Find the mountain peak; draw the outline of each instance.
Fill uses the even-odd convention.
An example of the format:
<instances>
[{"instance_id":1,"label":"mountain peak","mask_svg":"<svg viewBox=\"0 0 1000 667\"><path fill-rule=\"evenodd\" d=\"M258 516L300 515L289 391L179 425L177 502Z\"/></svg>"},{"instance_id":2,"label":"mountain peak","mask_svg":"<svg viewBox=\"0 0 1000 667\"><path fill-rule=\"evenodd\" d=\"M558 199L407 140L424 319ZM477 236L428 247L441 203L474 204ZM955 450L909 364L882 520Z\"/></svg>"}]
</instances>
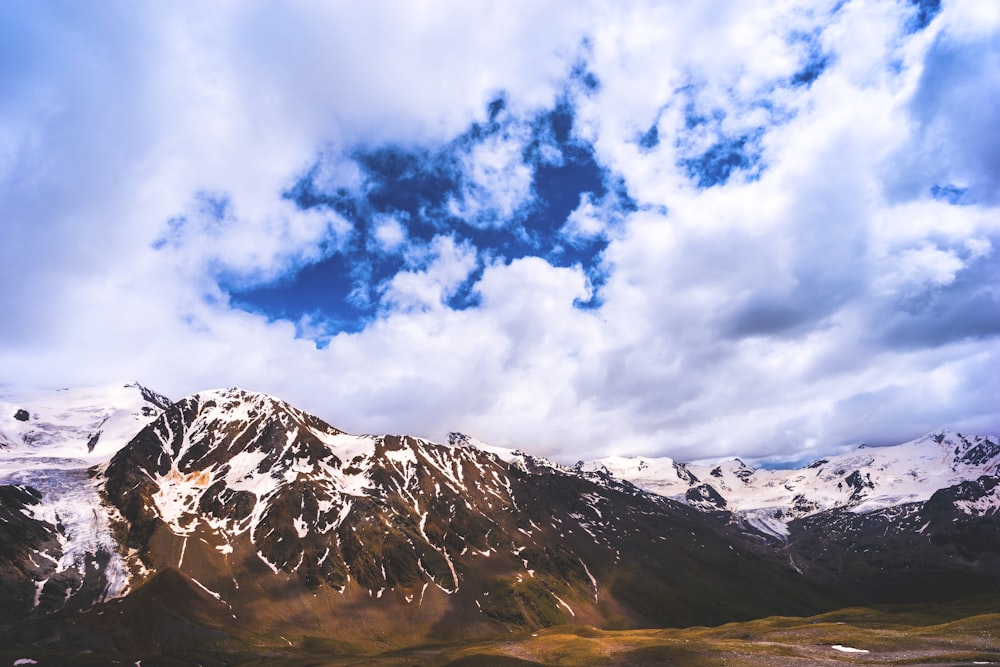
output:
<instances>
[{"instance_id":1,"label":"mountain peak","mask_svg":"<svg viewBox=\"0 0 1000 667\"><path fill-rule=\"evenodd\" d=\"M119 383L99 386L50 390L22 390L0 387L0 443L23 456L52 458L69 457L105 461L128 441L142 426L156 418L171 402L166 397L139 384Z\"/></svg>"},{"instance_id":2,"label":"mountain peak","mask_svg":"<svg viewBox=\"0 0 1000 667\"><path fill-rule=\"evenodd\" d=\"M140 403L138 431L105 465L89 468L86 460L63 460L40 475L8 472L0 491L0 514L12 518L4 529L31 538L0 571L0 584L18 592L5 612L11 619L63 609L69 614L124 595L123 608L162 596L164 589L183 588L176 613L209 614L216 621L276 634L288 630L351 642L372 635L442 638L520 630L570 622L637 627L718 623L738 618L813 609L843 588L863 598L869 588L883 586L884 573L851 565L852 579L841 571L839 557L864 561L884 540L901 534L899 553L927 555L968 588L991 561L978 557L989 542L964 541L955 527L976 520L992 531L1000 490L995 477L1000 451L996 438L940 432L895 447L874 447L825 458L798 470L754 469L738 459L690 465L663 458L613 456L569 468L524 452L487 445L468 435L450 432L447 446L404 435L349 435L273 396L232 387L199 392L173 403L138 384L118 388ZM8 409L10 420L33 427L44 420L44 402L24 402L25 408ZM906 591L927 572L916 568L884 591ZM968 566L943 549L954 541L970 557ZM83 406L78 394L62 392L64 404ZM866 540L864 549L846 549L856 538Z\"/></svg>"},{"instance_id":3,"label":"mountain peak","mask_svg":"<svg viewBox=\"0 0 1000 667\"><path fill-rule=\"evenodd\" d=\"M302 586L323 606L331 605L331 591L356 605L359 597L377 600L407 617L427 599L435 598L432 608L460 608L487 623L528 627L601 616L596 603L610 597L597 582L621 556L620 535L632 535L643 552L661 549L647 522L692 521L681 511L626 484L612 484L523 453L486 446L470 437L454 433L446 446L407 436L350 436L269 396L229 389L198 393L175 404L116 455L104 473L104 489L128 524L126 544L139 561L131 564L138 571L173 567L186 571L227 601L238 599L269 570L283 586ZM728 544L715 551L727 560L738 557ZM682 547L703 559L699 542ZM198 574L197 568L211 568L212 575ZM689 534L705 529L694 522ZM491 574L484 581L480 566Z\"/></svg>"}]
</instances>

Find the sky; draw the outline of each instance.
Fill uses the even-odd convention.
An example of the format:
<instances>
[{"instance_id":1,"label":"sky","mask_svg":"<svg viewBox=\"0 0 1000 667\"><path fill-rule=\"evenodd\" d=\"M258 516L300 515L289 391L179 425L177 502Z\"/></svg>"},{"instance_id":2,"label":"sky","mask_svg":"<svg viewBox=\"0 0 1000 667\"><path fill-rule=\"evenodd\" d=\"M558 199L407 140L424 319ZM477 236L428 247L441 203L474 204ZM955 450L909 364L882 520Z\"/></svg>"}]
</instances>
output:
<instances>
[{"instance_id":1,"label":"sky","mask_svg":"<svg viewBox=\"0 0 1000 667\"><path fill-rule=\"evenodd\" d=\"M607 3L602 1L272 2L253 0L200 2L8 0L0 4L0 384L41 388L138 381L176 399L203 389L237 386L278 396L352 433L407 433L441 441L450 430L567 462L610 455L670 456L683 461L732 456L774 463L802 461L856 446L896 444L946 426L967 433L1000 434L1000 4L976 0L789 0Z\"/></svg>"}]
</instances>

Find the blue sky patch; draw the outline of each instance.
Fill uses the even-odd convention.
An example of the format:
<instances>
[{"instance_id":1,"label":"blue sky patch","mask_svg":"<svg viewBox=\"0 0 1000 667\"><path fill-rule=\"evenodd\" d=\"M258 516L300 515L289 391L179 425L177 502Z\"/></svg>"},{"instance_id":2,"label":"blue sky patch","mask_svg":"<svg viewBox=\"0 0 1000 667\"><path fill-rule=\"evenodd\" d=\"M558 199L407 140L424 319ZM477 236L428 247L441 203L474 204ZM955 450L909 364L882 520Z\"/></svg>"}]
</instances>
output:
<instances>
[{"instance_id":1,"label":"blue sky patch","mask_svg":"<svg viewBox=\"0 0 1000 667\"><path fill-rule=\"evenodd\" d=\"M446 235L477 250L477 264L466 280L444 299L447 306L456 309L477 307L480 299L474 287L488 264L531 256L541 257L556 267L581 266L595 290L593 298L575 305L581 308L593 308L601 303L596 293L607 277L599 265L608 241L606 230L637 207L622 179L599 164L593 146L574 135L575 107L565 96L551 108L525 120L511 115L505 94L498 95L485 106L485 118L443 146L357 145L347 156L361 174L361 184L318 184L318 162L284 194L301 209L330 209L354 226L345 243L330 255L269 284L229 290L233 303L244 309L291 321L322 315L335 330L359 331L379 313L384 286L400 271L425 269L426 247L438 236ZM595 227L573 227L569 219L585 203ZM573 72L585 91L599 86L597 79L582 66ZM378 238L385 229L398 245L379 243ZM518 179L527 181L510 192L497 192ZM486 168L476 162L482 149Z\"/></svg>"},{"instance_id":2,"label":"blue sky patch","mask_svg":"<svg viewBox=\"0 0 1000 667\"><path fill-rule=\"evenodd\" d=\"M920 31L926 28L941 11L941 0L909 0L914 12L907 24L906 29L908 33L912 33Z\"/></svg>"},{"instance_id":3,"label":"blue sky patch","mask_svg":"<svg viewBox=\"0 0 1000 667\"><path fill-rule=\"evenodd\" d=\"M823 51L820 43L816 34L798 36L806 48L806 55L804 65L790 78L790 84L794 87L810 87L828 67L831 62L831 56Z\"/></svg>"},{"instance_id":4,"label":"blue sky patch","mask_svg":"<svg viewBox=\"0 0 1000 667\"><path fill-rule=\"evenodd\" d=\"M193 203L189 215L179 215L168 219L166 232L152 243L152 247L157 250L161 250L168 246L178 246L181 242L190 225L195 224L210 235L216 234L232 215L231 203L228 197L219 193L203 191L196 194L193 199Z\"/></svg>"},{"instance_id":5,"label":"blue sky patch","mask_svg":"<svg viewBox=\"0 0 1000 667\"><path fill-rule=\"evenodd\" d=\"M691 82L675 91L677 105L681 114L683 126L675 131L674 142L677 153L677 166L701 189L727 184L737 174L747 181L757 181L765 166L761 141L768 128L788 122L793 114L767 97L775 88L765 92L765 96L741 99L735 90L727 91L730 97L728 110L717 105L717 101L705 96L704 84ZM656 141L663 141L658 122ZM764 112L762 125L760 111Z\"/></svg>"},{"instance_id":6,"label":"blue sky patch","mask_svg":"<svg viewBox=\"0 0 1000 667\"><path fill-rule=\"evenodd\" d=\"M641 150L645 152L650 151L659 145L660 141L658 128L655 122L639 139L638 144Z\"/></svg>"},{"instance_id":7,"label":"blue sky patch","mask_svg":"<svg viewBox=\"0 0 1000 667\"><path fill-rule=\"evenodd\" d=\"M955 186L951 184L945 185L936 184L931 187L930 192L932 198L936 200L943 201L953 205L960 205L970 203L966 201L967 188Z\"/></svg>"},{"instance_id":8,"label":"blue sky patch","mask_svg":"<svg viewBox=\"0 0 1000 667\"><path fill-rule=\"evenodd\" d=\"M695 157L683 159L679 163L686 171L688 176L697 183L699 188L707 188L727 183L736 172L745 172L748 179L755 180L759 175L762 168L761 155L759 144L759 135L744 135L735 137L724 138L711 146L703 153Z\"/></svg>"}]
</instances>

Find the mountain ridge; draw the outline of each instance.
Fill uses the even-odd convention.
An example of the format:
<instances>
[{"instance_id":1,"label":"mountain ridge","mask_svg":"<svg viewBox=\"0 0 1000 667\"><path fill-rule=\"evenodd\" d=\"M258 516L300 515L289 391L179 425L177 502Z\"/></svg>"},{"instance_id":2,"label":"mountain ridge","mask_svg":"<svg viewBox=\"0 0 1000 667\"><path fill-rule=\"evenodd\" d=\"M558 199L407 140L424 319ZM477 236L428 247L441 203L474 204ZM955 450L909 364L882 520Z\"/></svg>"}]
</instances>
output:
<instances>
[{"instance_id":1,"label":"mountain ridge","mask_svg":"<svg viewBox=\"0 0 1000 667\"><path fill-rule=\"evenodd\" d=\"M933 598L998 589L1000 543L990 537L998 527L998 446L995 437L941 433L891 448L871 448L817 461L795 471L761 471L736 460L710 465L676 463L671 459L618 458L567 466L520 451L491 446L454 432L445 445L404 435L350 435L272 396L233 388L204 391L173 402L137 384L116 395L117 406L103 412L79 398L46 428L39 410L3 404L21 432L48 432L48 443L26 442L0 452L0 518L8 517L0 542L17 546L0 552L0 584L11 600L0 625L21 632L60 634L61 623L84 623L82 646L142 644L139 636L122 636L98 616L161 598L171 586L187 589L156 622L188 629L194 636L243 637L246 625L270 634L294 632L359 646L394 646L535 629L565 623L611 628L709 625L775 614L809 614L849 604L908 599L921 577L937 577L943 584L915 594ZM109 456L109 442L87 449L95 424L128 423L136 431ZM904 570L886 577L895 563Z\"/></svg>"},{"instance_id":2,"label":"mountain ridge","mask_svg":"<svg viewBox=\"0 0 1000 667\"><path fill-rule=\"evenodd\" d=\"M577 464L584 471L601 470L620 479L628 480L640 488L701 507L730 511L762 524L767 518L767 529L777 536L785 534L785 525L792 520L834 508L845 508L861 513L913 502L926 502L938 490L984 475L1000 475L1000 442L996 436L965 436L949 429L941 429L906 443L882 447L862 446L851 452L821 458L796 469L775 469L753 468L737 458L706 464L680 463L668 457L607 457Z\"/></svg>"}]
</instances>

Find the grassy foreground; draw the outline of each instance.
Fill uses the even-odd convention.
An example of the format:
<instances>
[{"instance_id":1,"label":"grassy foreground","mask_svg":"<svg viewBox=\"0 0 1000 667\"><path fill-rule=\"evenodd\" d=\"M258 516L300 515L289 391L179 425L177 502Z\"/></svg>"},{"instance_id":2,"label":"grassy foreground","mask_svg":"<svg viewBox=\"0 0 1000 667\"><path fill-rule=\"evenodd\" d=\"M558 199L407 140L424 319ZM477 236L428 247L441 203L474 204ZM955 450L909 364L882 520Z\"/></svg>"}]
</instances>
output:
<instances>
[{"instance_id":1,"label":"grassy foreground","mask_svg":"<svg viewBox=\"0 0 1000 667\"><path fill-rule=\"evenodd\" d=\"M12 651L0 648L0 665L13 664L15 660L31 658L39 665L133 664L141 657L143 667L158 665L277 665L339 667L369 665L384 667L487 667L645 665L737 666L854 665L947 665L1000 664L1000 600L992 597L971 599L942 605L916 605L892 608L849 608L808 618L774 617L710 628L605 631L579 626L563 626L487 640L411 648L381 654L345 655L343 646L334 646L314 638L283 637L279 647L257 637L257 645L244 651L207 654L196 651L159 656L72 655L27 649Z\"/></svg>"}]
</instances>

